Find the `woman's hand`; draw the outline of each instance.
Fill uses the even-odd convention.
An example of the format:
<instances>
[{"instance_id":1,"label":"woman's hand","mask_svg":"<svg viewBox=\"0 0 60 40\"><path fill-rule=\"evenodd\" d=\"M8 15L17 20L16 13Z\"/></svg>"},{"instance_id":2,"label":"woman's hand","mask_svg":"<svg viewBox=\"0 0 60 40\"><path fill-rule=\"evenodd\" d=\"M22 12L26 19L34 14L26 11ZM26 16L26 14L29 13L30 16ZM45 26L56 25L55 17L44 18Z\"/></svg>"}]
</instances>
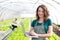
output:
<instances>
[{"instance_id":1,"label":"woman's hand","mask_svg":"<svg viewBox=\"0 0 60 40\"><path fill-rule=\"evenodd\" d=\"M31 32L30 35L35 38L39 38L38 34L34 32Z\"/></svg>"},{"instance_id":2,"label":"woman's hand","mask_svg":"<svg viewBox=\"0 0 60 40\"><path fill-rule=\"evenodd\" d=\"M29 34L35 38L38 38L38 34L34 32L34 30L32 26L29 33Z\"/></svg>"},{"instance_id":3,"label":"woman's hand","mask_svg":"<svg viewBox=\"0 0 60 40\"><path fill-rule=\"evenodd\" d=\"M32 26L29 33L31 36L37 36L38 34L34 32L34 30Z\"/></svg>"},{"instance_id":4,"label":"woman's hand","mask_svg":"<svg viewBox=\"0 0 60 40\"><path fill-rule=\"evenodd\" d=\"M34 32L30 32L30 35L33 36L38 36L38 34Z\"/></svg>"}]
</instances>

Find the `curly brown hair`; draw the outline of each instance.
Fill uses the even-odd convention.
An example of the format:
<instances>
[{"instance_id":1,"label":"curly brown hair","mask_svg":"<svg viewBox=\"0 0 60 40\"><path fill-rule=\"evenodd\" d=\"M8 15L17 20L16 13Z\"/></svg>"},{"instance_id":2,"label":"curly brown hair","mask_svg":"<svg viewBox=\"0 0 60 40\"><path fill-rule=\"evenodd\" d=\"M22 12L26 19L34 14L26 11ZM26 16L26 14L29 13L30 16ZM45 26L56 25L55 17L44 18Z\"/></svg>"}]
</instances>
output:
<instances>
[{"instance_id":1,"label":"curly brown hair","mask_svg":"<svg viewBox=\"0 0 60 40\"><path fill-rule=\"evenodd\" d=\"M38 11L39 8L41 7L43 10L44 15L44 19L47 20L49 15L49 12L46 6L44 5L40 5L37 7L36 14L37 20L39 20Z\"/></svg>"}]
</instances>

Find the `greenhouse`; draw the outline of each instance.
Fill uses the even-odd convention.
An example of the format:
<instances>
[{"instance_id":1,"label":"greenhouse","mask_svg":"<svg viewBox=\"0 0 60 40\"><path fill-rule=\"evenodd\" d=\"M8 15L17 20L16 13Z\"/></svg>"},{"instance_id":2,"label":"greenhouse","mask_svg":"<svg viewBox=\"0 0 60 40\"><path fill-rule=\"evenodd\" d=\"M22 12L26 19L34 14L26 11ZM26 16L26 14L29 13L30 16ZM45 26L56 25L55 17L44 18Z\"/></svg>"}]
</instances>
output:
<instances>
[{"instance_id":1,"label":"greenhouse","mask_svg":"<svg viewBox=\"0 0 60 40\"><path fill-rule=\"evenodd\" d=\"M46 6L49 12L50 15L49 17L50 18L53 24L54 27L53 27L53 33L52 33L52 37L49 38L47 38L47 40L60 40L60 1L59 0L0 0L0 40L31 40L32 36L26 36L26 32L29 32L31 26L31 24L34 19L36 19L36 10L39 5L42 5L42 4ZM14 20L16 21L17 20L18 23L17 23L18 26L12 29L11 29L12 28L12 24L14 24ZM12 22L13 22L13 23ZM58 30L59 29L59 30Z\"/></svg>"}]
</instances>

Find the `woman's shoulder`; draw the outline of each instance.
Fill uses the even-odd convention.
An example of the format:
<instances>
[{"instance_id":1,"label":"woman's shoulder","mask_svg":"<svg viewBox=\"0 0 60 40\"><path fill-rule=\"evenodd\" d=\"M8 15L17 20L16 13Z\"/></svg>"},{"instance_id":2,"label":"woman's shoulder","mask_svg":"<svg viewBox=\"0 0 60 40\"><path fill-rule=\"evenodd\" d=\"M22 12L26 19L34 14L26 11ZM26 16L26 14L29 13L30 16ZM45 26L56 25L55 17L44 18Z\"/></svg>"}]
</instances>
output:
<instances>
[{"instance_id":1,"label":"woman's shoulder","mask_svg":"<svg viewBox=\"0 0 60 40\"><path fill-rule=\"evenodd\" d=\"M31 24L32 27L34 27L37 21L38 20L34 19Z\"/></svg>"},{"instance_id":2,"label":"woman's shoulder","mask_svg":"<svg viewBox=\"0 0 60 40\"><path fill-rule=\"evenodd\" d=\"M37 19L35 19L31 22L37 22Z\"/></svg>"},{"instance_id":3,"label":"woman's shoulder","mask_svg":"<svg viewBox=\"0 0 60 40\"><path fill-rule=\"evenodd\" d=\"M51 22L51 19L49 17L47 21L50 22Z\"/></svg>"},{"instance_id":4,"label":"woman's shoulder","mask_svg":"<svg viewBox=\"0 0 60 40\"><path fill-rule=\"evenodd\" d=\"M49 17L46 22L45 20L45 23L52 24L52 21Z\"/></svg>"},{"instance_id":5,"label":"woman's shoulder","mask_svg":"<svg viewBox=\"0 0 60 40\"><path fill-rule=\"evenodd\" d=\"M35 24L37 21L35 18L32 22L32 24Z\"/></svg>"},{"instance_id":6,"label":"woman's shoulder","mask_svg":"<svg viewBox=\"0 0 60 40\"><path fill-rule=\"evenodd\" d=\"M47 22L52 20L49 18L43 21Z\"/></svg>"},{"instance_id":7,"label":"woman's shoulder","mask_svg":"<svg viewBox=\"0 0 60 40\"><path fill-rule=\"evenodd\" d=\"M48 25L52 25L52 22L50 18L48 20Z\"/></svg>"}]
</instances>

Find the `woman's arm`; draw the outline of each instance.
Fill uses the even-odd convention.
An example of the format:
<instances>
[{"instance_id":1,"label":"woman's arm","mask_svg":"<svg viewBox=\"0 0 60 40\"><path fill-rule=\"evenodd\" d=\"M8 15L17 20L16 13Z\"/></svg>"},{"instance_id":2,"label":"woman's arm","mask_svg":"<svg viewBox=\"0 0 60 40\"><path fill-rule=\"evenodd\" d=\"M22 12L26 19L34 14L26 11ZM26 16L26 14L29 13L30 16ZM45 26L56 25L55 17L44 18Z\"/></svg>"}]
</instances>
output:
<instances>
[{"instance_id":1,"label":"woman's arm","mask_svg":"<svg viewBox=\"0 0 60 40\"><path fill-rule=\"evenodd\" d=\"M29 32L30 34L30 35L34 36L38 36L34 31L33 27L31 27Z\"/></svg>"},{"instance_id":2,"label":"woman's arm","mask_svg":"<svg viewBox=\"0 0 60 40\"><path fill-rule=\"evenodd\" d=\"M53 32L53 28L54 27L50 26L49 27L47 34L38 34L39 37L46 37L44 38L48 37L51 37Z\"/></svg>"}]
</instances>

